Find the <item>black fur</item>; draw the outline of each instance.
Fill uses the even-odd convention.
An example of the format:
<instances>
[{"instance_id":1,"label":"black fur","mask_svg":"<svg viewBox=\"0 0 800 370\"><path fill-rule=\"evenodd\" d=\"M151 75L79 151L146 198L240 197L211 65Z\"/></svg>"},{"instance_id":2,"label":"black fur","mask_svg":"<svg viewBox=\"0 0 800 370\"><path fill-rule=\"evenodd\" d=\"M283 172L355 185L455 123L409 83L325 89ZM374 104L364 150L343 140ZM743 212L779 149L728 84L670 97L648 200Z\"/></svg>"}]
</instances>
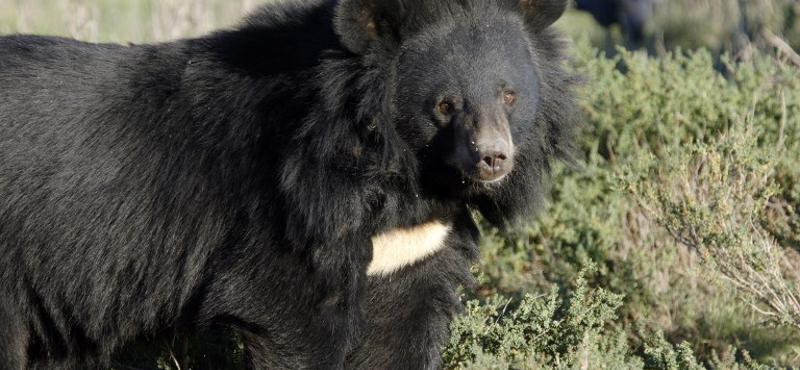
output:
<instances>
[{"instance_id":1,"label":"black fur","mask_svg":"<svg viewBox=\"0 0 800 370\"><path fill-rule=\"evenodd\" d=\"M139 46L99 45L52 37L0 36L0 323L0 370L100 368L121 345L166 328L201 328L224 324L243 333L253 369L435 369L450 318L460 309L455 287L472 283L469 264L476 256L477 229L469 213L472 206L500 227L528 217L539 199L551 159L568 157L573 116L572 77L562 69L562 47L547 27L563 12L565 0L447 0L439 1L320 0L272 5L252 16L237 29L173 43ZM387 277L366 276L373 234L438 219L454 226L445 249L430 258ZM514 148L506 177L488 185L475 177L481 150L468 140L503 139L484 128L510 131ZM437 116L434 112L438 99L452 99L452 112ZM503 103L497 95L513 86L515 101Z\"/></svg>"}]
</instances>

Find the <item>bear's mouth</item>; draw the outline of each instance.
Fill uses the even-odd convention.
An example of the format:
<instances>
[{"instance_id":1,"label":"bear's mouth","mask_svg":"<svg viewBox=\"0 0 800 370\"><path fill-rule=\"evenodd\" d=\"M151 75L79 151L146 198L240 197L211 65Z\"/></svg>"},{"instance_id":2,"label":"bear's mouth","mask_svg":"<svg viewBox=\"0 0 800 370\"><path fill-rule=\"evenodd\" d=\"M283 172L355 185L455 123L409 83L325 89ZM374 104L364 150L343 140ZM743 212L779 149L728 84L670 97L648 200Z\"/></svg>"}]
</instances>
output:
<instances>
[{"instance_id":1,"label":"bear's mouth","mask_svg":"<svg viewBox=\"0 0 800 370\"><path fill-rule=\"evenodd\" d=\"M496 178L488 180L478 179L476 179L477 182L483 185L490 186L501 183L508 176L508 172Z\"/></svg>"},{"instance_id":2,"label":"bear's mouth","mask_svg":"<svg viewBox=\"0 0 800 370\"><path fill-rule=\"evenodd\" d=\"M471 196L479 194L485 194L503 185L507 180L510 172L501 175L491 179L484 179L475 171L469 173L461 172L461 178L459 182L459 186L462 192Z\"/></svg>"}]
</instances>

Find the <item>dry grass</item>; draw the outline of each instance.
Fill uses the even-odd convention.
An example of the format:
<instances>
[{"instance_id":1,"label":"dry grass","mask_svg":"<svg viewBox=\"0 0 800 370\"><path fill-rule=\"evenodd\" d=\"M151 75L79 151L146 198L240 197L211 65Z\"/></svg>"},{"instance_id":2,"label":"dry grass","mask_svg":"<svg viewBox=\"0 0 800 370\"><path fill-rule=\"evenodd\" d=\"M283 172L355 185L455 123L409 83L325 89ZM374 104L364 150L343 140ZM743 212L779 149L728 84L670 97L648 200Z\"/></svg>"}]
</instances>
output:
<instances>
[{"instance_id":1,"label":"dry grass","mask_svg":"<svg viewBox=\"0 0 800 370\"><path fill-rule=\"evenodd\" d=\"M207 33L215 29L234 25L241 17L265 1L253 0L168 0L151 1L129 0L0 0L0 34L29 33L66 36L92 42L140 43L165 41L183 37L195 36Z\"/></svg>"}]
</instances>

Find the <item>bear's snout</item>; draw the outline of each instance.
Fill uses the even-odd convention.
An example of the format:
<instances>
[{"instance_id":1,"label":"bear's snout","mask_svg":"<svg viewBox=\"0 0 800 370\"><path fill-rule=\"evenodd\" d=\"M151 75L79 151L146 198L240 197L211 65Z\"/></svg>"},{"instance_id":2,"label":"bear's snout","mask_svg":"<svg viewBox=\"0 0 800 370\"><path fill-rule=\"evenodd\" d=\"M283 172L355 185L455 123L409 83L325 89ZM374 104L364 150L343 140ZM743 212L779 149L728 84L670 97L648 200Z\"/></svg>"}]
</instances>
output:
<instances>
[{"instance_id":1,"label":"bear's snout","mask_svg":"<svg viewBox=\"0 0 800 370\"><path fill-rule=\"evenodd\" d=\"M477 161L472 163L475 167L477 179L484 182L492 182L500 180L512 170L514 146L507 116L501 108L495 105L488 105L479 111L475 118L477 129L474 135L474 149L477 153Z\"/></svg>"},{"instance_id":2,"label":"bear's snout","mask_svg":"<svg viewBox=\"0 0 800 370\"><path fill-rule=\"evenodd\" d=\"M479 179L483 181L493 181L498 180L504 176L510 171L512 163L510 160L511 152L509 143L501 139L487 140L476 144L480 160L477 166Z\"/></svg>"},{"instance_id":3,"label":"bear's snout","mask_svg":"<svg viewBox=\"0 0 800 370\"><path fill-rule=\"evenodd\" d=\"M452 142L453 147L445 158L446 162L456 169L466 178L470 178L475 182L492 183L500 180L512 170L515 149L507 117L504 112L496 107L486 106L472 112L460 112L449 131L445 131Z\"/></svg>"}]
</instances>

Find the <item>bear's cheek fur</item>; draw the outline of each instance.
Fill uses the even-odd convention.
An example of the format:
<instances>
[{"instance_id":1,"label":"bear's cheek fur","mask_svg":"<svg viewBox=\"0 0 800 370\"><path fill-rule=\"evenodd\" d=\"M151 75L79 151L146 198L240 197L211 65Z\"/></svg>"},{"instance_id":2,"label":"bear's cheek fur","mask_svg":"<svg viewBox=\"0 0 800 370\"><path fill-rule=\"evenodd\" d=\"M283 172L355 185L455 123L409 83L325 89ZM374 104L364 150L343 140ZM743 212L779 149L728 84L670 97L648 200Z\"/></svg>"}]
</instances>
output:
<instances>
[{"instance_id":1,"label":"bear's cheek fur","mask_svg":"<svg viewBox=\"0 0 800 370\"><path fill-rule=\"evenodd\" d=\"M408 147L416 153L422 152L431 147L432 143L440 133L441 130L428 118L421 114L409 115L409 118L401 118L396 125L398 133Z\"/></svg>"}]
</instances>

